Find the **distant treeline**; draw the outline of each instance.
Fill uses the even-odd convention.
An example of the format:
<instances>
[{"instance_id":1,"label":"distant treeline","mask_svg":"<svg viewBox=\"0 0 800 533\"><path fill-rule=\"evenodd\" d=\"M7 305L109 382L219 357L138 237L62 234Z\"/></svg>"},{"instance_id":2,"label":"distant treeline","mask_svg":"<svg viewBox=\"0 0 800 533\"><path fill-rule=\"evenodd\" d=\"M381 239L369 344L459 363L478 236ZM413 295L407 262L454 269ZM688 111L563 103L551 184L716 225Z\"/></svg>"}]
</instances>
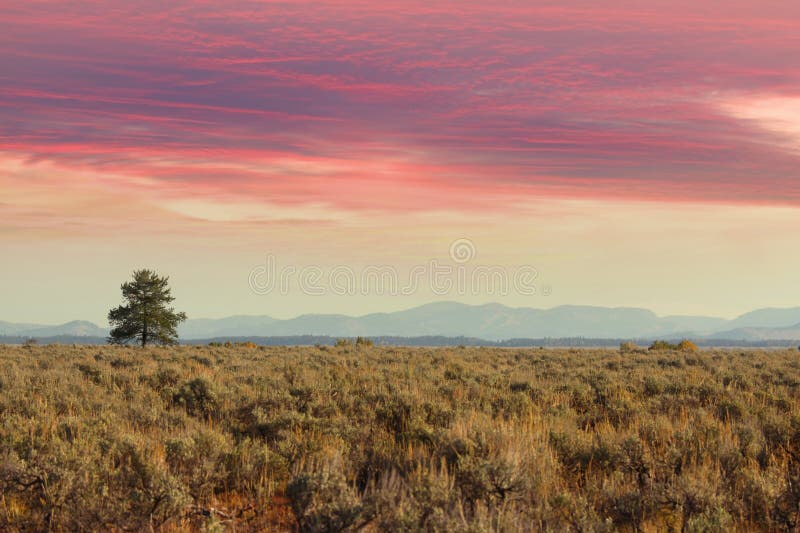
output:
<instances>
[{"instance_id":1,"label":"distant treeline","mask_svg":"<svg viewBox=\"0 0 800 533\"><path fill-rule=\"evenodd\" d=\"M668 339L617 339L576 337L556 338L526 338L495 341L471 337L424 336L412 337L388 336L370 337L376 345L393 346L462 346L509 347L617 347L624 342L631 342L644 347L651 345L655 340L665 340L680 342L682 338ZM245 337L222 337L210 339L190 339L181 342L190 345L207 344L211 342L251 342L258 345L269 346L294 345L334 345L338 339L343 338L354 341L357 337L303 336L286 336L266 337L249 336ZM750 341L721 339L699 339L693 341L700 347L751 347L755 348L782 347L792 347L797 345L797 341L789 340Z\"/></svg>"},{"instance_id":2,"label":"distant treeline","mask_svg":"<svg viewBox=\"0 0 800 533\"><path fill-rule=\"evenodd\" d=\"M514 339L494 341L471 337L421 336L416 337L378 336L370 338L378 345L413 346L475 346L498 347L617 347L624 342L631 342L644 347L649 346L655 340L679 341L681 339L613 339L574 337L560 338ZM180 342L186 345L206 345L210 343L239 343L248 342L263 346L283 346L322 345L333 346L339 338L355 340L355 337L340 337L304 335L302 336L283 336L261 337L256 336L234 337L219 337L204 339L187 339ZM752 341L721 339L692 339L700 347L731 347L776 348L797 346L798 342L794 340L776 340ZM97 345L107 344L104 337L65 336L33 338L37 344L64 344ZM31 341L32 337L18 336L0 336L0 344L23 344Z\"/></svg>"}]
</instances>

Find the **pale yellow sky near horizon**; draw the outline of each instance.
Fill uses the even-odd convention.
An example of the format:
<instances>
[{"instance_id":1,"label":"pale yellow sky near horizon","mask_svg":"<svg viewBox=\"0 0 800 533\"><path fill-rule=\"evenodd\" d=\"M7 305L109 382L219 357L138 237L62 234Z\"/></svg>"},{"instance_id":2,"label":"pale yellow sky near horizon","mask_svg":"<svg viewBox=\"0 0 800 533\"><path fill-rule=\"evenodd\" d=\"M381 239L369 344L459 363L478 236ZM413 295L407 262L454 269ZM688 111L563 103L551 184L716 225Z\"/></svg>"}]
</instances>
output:
<instances>
[{"instance_id":1,"label":"pale yellow sky near horizon","mask_svg":"<svg viewBox=\"0 0 800 533\"><path fill-rule=\"evenodd\" d=\"M106 209L76 210L74 226L42 227L38 231L1 233L7 256L0 286L3 299L0 321L54 323L83 318L104 325L106 311L119 301L119 286L135 268L148 267L170 276L178 308L198 319L243 314L287 318L306 313L338 313L352 315L405 309L433 301L451 300L474 304L496 302L515 307L547 308L565 304L645 307L659 314L699 314L731 318L756 308L793 306L800 301L800 287L796 282L800 254L793 229L800 227L800 209L790 207L561 199L553 197L518 203L505 214L448 212L400 213L343 212L325 221L268 219L220 220L219 212L241 212L236 204L221 206L205 221L196 210L190 219L184 209L149 205L144 197L136 198L113 217L115 197L104 197L95 190L96 197L87 200ZM433 294L425 281L410 295L336 295L327 287L324 295L307 295L294 285L287 294L256 295L247 283L252 270L274 255L278 269L289 266L301 269L315 264L326 273L341 265L359 274L369 265L396 267L402 282L414 265L428 265L431 260L456 266L448 255L452 241L469 238L477 253L464 267L499 266L511 272L526 264L538 270L538 294L490 294L486 290ZM43 210L72 201L67 193L44 204L41 195L34 198Z\"/></svg>"}]
</instances>

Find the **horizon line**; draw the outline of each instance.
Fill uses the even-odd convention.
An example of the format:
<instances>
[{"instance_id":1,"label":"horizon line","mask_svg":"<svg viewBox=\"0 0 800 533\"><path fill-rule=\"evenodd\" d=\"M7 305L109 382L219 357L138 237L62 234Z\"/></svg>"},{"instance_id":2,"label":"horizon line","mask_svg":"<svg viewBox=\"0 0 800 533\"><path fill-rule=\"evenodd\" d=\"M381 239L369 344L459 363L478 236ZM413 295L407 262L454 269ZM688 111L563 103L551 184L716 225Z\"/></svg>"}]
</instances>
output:
<instances>
[{"instance_id":1,"label":"horizon line","mask_svg":"<svg viewBox=\"0 0 800 533\"><path fill-rule=\"evenodd\" d=\"M800 306L778 306L756 307L728 318L716 315L694 314L659 314L647 307L626 305L564 304L548 307L514 306L501 303L496 301L477 304L466 303L453 300L439 300L403 308L392 311L379 311L362 314L331 313L321 312L316 313L312 312L301 313L287 318L277 318L269 314L233 314L214 317L205 316L195 317L189 316L188 320L222 320L232 318L268 318L278 321L288 321L310 316L344 317L358 319L378 315L388 315L410 311L430 306L450 304L473 308L492 306L497 306L512 310L532 310L545 312L563 308L586 308L610 310L636 310L650 312L660 319L678 317L705 318L732 321L755 311L780 310L788 310L800 308ZM59 323L35 323L26 321L18 322L11 320L0 319L0 321L8 324L50 327L62 326L76 322L86 322L98 327L102 327L97 322L87 319L78 318Z\"/></svg>"}]
</instances>

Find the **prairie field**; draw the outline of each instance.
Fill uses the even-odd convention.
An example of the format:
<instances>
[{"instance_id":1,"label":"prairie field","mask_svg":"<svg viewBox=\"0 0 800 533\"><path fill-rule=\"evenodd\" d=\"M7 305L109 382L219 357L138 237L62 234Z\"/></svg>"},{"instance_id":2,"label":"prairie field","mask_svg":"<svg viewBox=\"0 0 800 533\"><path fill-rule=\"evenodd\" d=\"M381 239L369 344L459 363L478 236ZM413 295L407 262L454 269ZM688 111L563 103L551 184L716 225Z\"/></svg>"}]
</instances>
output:
<instances>
[{"instance_id":1,"label":"prairie field","mask_svg":"<svg viewBox=\"0 0 800 533\"><path fill-rule=\"evenodd\" d=\"M193 346L141 348L94 346L0 346L0 531L785 531L800 528L800 355L797 351L705 350L699 352L620 350L371 347L351 344L333 347Z\"/></svg>"}]
</instances>

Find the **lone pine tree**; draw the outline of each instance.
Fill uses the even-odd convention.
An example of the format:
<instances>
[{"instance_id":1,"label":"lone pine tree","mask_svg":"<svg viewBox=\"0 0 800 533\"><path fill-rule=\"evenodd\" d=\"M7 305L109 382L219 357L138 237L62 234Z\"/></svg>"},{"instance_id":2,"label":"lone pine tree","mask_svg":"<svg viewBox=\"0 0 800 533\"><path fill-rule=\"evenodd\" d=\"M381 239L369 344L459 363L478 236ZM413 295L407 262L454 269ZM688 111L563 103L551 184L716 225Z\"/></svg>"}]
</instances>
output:
<instances>
[{"instance_id":1,"label":"lone pine tree","mask_svg":"<svg viewBox=\"0 0 800 533\"><path fill-rule=\"evenodd\" d=\"M168 286L168 277L159 276L155 271L143 269L134 272L132 281L122 284L121 289L125 304L111 310L108 315L111 331L107 341L112 344L127 344L133 342L140 343L143 347L149 344L172 345L178 343L177 325L188 317L182 312L175 312L174 308L168 306L174 299Z\"/></svg>"}]
</instances>

